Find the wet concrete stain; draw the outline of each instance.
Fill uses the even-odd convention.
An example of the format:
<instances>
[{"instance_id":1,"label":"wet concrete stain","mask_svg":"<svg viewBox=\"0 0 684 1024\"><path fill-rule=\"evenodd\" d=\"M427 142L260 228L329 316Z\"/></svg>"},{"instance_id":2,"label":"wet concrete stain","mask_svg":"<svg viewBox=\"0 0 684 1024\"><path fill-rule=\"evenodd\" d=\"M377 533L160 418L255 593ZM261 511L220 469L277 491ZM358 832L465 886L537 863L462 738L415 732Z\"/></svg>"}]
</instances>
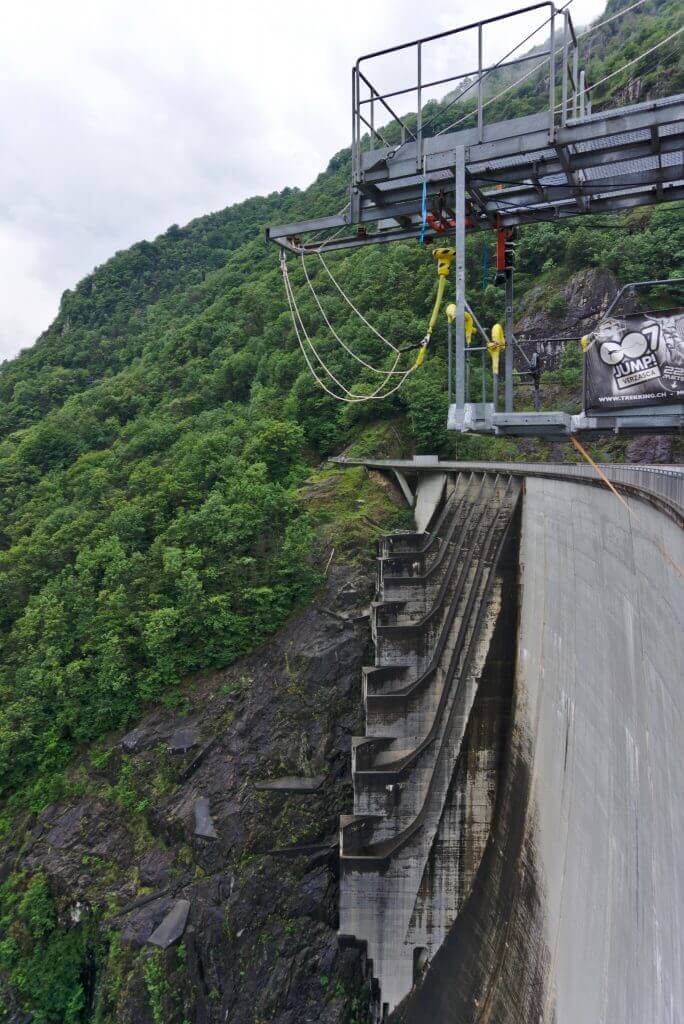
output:
<instances>
[{"instance_id":1,"label":"wet concrete stain","mask_svg":"<svg viewBox=\"0 0 684 1024\"><path fill-rule=\"evenodd\" d=\"M456 874L461 911L437 954L417 979L413 990L389 1018L394 1024L554 1024L553 996L548 987L550 956L544 933L544 895L535 846L535 812L531 802L531 739L520 726L525 716L517 714L520 697L515 688L516 641L519 607L518 547L519 512L503 558L504 603L452 783L449 801L460 799L462 836ZM491 825L483 845L483 812L467 796L483 786L482 771L492 812Z\"/></svg>"}]
</instances>

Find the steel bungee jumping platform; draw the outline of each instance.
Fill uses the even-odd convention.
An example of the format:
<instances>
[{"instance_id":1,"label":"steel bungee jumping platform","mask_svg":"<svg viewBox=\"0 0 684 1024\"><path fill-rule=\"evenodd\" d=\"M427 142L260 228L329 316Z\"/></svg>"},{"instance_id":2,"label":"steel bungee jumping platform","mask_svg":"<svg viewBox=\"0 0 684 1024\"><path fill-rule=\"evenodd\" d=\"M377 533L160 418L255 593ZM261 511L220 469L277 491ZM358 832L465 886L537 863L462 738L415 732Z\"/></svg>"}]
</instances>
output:
<instances>
[{"instance_id":1,"label":"steel bungee jumping platform","mask_svg":"<svg viewBox=\"0 0 684 1024\"><path fill-rule=\"evenodd\" d=\"M684 421L684 404L671 394L657 402L623 402L573 415L564 412L514 411L513 260L498 268L505 280L505 345L503 357L503 410L498 407L498 375L491 380L492 401L468 401L468 366L476 354L484 362L489 339L478 322L479 346L468 347L465 336L466 289L465 234L490 229L513 242L515 233L525 225L624 210L684 199L684 93L592 112L592 90L580 61L580 41L568 10L548 0L504 14L359 57L352 71L352 133L349 202L338 214L268 227L265 235L285 253L305 255L402 240L453 242L455 249L455 311L449 339L449 429L483 434L554 437L611 432L627 434L681 431ZM532 104L537 110L516 118L489 120L490 106L534 74ZM488 31L504 26L512 34L536 12L546 20L499 60L486 62ZM382 73L383 61L400 56L410 67L408 84L383 92L370 78ZM454 44L446 66L459 72L433 79L425 70L430 47ZM433 114L424 106L436 87L456 88ZM541 29L549 34L542 47L508 59ZM504 82L500 75L536 62L519 80L492 94ZM457 102L460 117L439 131L435 122ZM477 56L466 71L461 48L467 39ZM396 113L397 102L409 102L416 114L409 116Z\"/></svg>"},{"instance_id":2,"label":"steel bungee jumping platform","mask_svg":"<svg viewBox=\"0 0 684 1024\"><path fill-rule=\"evenodd\" d=\"M465 160L465 205L468 231L515 227L542 221L558 221L583 214L608 213L684 198L684 99L681 95L588 115L551 127L545 113L520 118L422 139L422 159L417 141L399 148L385 147L362 152L354 186L358 200L345 213L267 228L267 238L293 252L326 251L419 237L421 228L422 177L416 170L425 159L428 201L440 200L451 210L457 207L456 152L462 148ZM356 232L346 236L307 242L306 234L346 228ZM441 237L435 229L426 228L425 238Z\"/></svg>"}]
</instances>

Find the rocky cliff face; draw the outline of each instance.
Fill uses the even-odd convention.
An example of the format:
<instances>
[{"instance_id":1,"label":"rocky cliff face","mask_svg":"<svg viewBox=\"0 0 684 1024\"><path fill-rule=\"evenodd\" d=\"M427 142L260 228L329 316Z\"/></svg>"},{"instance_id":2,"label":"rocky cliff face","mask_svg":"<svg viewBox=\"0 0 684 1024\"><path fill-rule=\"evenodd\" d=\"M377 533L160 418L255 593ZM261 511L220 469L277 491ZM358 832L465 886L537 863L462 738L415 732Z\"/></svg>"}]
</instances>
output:
<instances>
[{"instance_id":1,"label":"rocky cliff face","mask_svg":"<svg viewBox=\"0 0 684 1024\"><path fill-rule=\"evenodd\" d=\"M86 776L81 795L47 808L18 840L6 840L2 854L5 869L46 876L65 930L89 926L96 935L85 989L93 1018L102 1024L267 1024L362 1024L365 1004L358 953L337 948L337 817L352 807L349 768L350 735L360 731L360 668L367 655L370 578L363 571L335 568L317 604L294 619L272 642L227 670L192 681L180 709L156 708L126 737L114 737L80 770ZM189 914L182 936L166 950L148 944L150 936L181 899L189 902ZM281 776L320 777L320 787L308 794L258 791L254 784ZM210 820L198 830L215 831L216 838L197 836L198 810L208 809ZM17 997L7 1019L18 1024L26 1020ZM304 846L300 856L273 855L269 850Z\"/></svg>"},{"instance_id":2,"label":"rocky cliff face","mask_svg":"<svg viewBox=\"0 0 684 1024\"><path fill-rule=\"evenodd\" d=\"M589 268L575 273L560 290L560 298L551 309L547 301L547 291L540 285L532 288L526 296L523 311L516 324L516 333L523 349L529 357L535 351L542 357L545 370L554 370L558 368L565 345L564 341L555 339L571 338L577 339L590 331L606 310L618 291L618 284L613 274L607 269Z\"/></svg>"}]
</instances>

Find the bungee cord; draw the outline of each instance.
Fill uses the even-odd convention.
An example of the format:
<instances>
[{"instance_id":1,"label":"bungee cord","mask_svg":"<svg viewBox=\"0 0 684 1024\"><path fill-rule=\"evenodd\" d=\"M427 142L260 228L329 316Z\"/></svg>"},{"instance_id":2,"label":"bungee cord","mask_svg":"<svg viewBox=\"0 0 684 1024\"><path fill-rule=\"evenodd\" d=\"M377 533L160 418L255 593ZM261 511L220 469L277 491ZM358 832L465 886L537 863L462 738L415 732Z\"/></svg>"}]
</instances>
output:
<instances>
[{"instance_id":1,"label":"bungee cord","mask_svg":"<svg viewBox=\"0 0 684 1024\"><path fill-rule=\"evenodd\" d=\"M386 338L369 322L344 291L334 277L323 257L320 248L317 252L318 257L331 281L341 296L356 315L378 338L382 342L395 352L400 350L395 346Z\"/></svg>"},{"instance_id":2,"label":"bungee cord","mask_svg":"<svg viewBox=\"0 0 684 1024\"><path fill-rule=\"evenodd\" d=\"M390 369L376 367L366 361L352 350L337 333L326 313L315 290L307 270L305 257L302 252L301 257L302 267L306 281L325 323L333 337L348 354L356 361L372 372L386 377L393 376L401 376L404 371L397 371L396 367L400 359L401 351L382 338L392 348L395 354L394 363ZM328 271L331 280L336 283L330 271ZM342 289L338 286L338 290L343 295Z\"/></svg>"},{"instance_id":3,"label":"bungee cord","mask_svg":"<svg viewBox=\"0 0 684 1024\"><path fill-rule=\"evenodd\" d=\"M359 394L349 390L335 375L323 360L309 336L300 313L289 276L286 260L283 253L280 262L288 305L298 342L308 368L315 380L322 390L337 401L349 404L384 399L397 392L416 367L412 366L402 373L399 381L387 390L392 381L388 380L387 372L384 380L377 389L369 394ZM332 390L319 375L307 351L307 344L327 377L344 393L339 394Z\"/></svg>"}]
</instances>

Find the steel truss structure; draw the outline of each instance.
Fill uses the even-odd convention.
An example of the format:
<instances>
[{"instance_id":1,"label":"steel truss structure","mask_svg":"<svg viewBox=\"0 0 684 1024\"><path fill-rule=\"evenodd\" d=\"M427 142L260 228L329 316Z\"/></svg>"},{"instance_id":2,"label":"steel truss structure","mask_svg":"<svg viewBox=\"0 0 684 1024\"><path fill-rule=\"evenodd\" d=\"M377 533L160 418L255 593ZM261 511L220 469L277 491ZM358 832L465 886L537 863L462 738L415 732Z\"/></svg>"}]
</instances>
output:
<instances>
[{"instance_id":1,"label":"steel truss structure","mask_svg":"<svg viewBox=\"0 0 684 1024\"><path fill-rule=\"evenodd\" d=\"M571 417L561 413L513 413L513 271L506 271L506 338L503 413L493 403L467 404L465 391L467 350L464 327L466 288L464 251L466 232L509 228L684 199L684 94L592 113L585 73L580 69L578 40L567 9L560 11L550 1L364 56L357 61L352 73L352 132L350 201L346 210L336 215L267 228L267 238L286 251L301 253L335 250L412 238L453 238L456 250L456 317L449 356L453 376L449 423L451 429L512 434L559 434L596 430L639 431L677 429L684 423L684 406L669 406L667 410L623 410L619 416ZM522 117L488 123L489 87L509 68L541 59L531 70L545 75L542 110ZM549 39L546 48L513 60L485 65L483 41L488 27L537 11L547 15ZM466 33L477 39L478 64L468 72L425 82L422 59L430 44ZM470 96L472 109L449 129L431 135L432 122L424 117L425 91L458 82L457 100ZM370 82L368 65L397 52L414 58L417 78L408 87L382 93ZM410 121L397 115L389 102L411 93L416 99L417 116ZM375 126L378 112L391 120L380 130ZM432 212L426 225L425 206Z\"/></svg>"}]
</instances>

